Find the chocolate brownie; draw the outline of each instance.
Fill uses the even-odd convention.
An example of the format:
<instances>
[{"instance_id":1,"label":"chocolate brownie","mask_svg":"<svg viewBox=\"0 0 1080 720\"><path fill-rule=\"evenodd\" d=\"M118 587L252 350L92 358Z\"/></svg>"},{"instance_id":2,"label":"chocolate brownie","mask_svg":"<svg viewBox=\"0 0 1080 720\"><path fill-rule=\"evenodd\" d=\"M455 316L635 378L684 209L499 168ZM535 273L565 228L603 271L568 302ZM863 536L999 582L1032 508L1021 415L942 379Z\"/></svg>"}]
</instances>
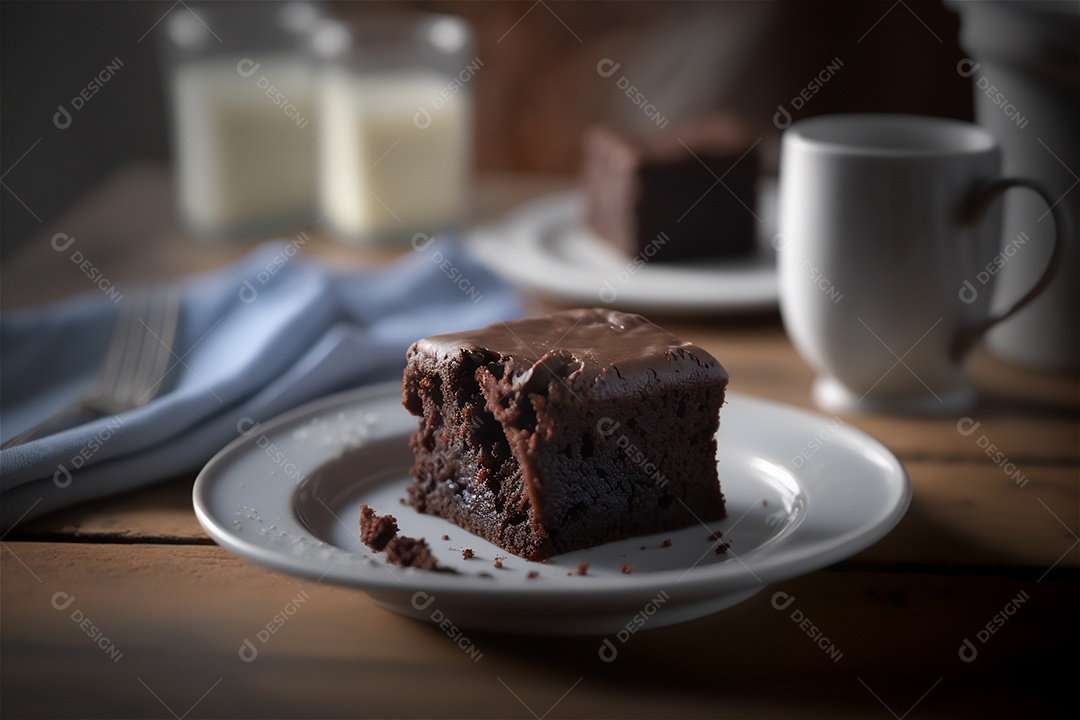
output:
<instances>
[{"instance_id":1,"label":"chocolate brownie","mask_svg":"<svg viewBox=\"0 0 1080 720\"><path fill-rule=\"evenodd\" d=\"M584 181L588 225L600 236L627 256L653 262L679 261L735 256L748 253L754 248L756 187L758 160L752 149L754 142L748 130L732 118L718 114L672 132L631 137L600 126L587 131L584 142Z\"/></svg>"},{"instance_id":2,"label":"chocolate brownie","mask_svg":"<svg viewBox=\"0 0 1080 720\"><path fill-rule=\"evenodd\" d=\"M596 309L570 311L420 340L408 350L402 404L421 421L409 441L416 457L408 493L416 511L441 516L512 553L533 560L628 537L675 529L724 517L724 503L718 480L715 436L728 378L721 364L702 348L680 341L639 315Z\"/></svg>"}]
</instances>

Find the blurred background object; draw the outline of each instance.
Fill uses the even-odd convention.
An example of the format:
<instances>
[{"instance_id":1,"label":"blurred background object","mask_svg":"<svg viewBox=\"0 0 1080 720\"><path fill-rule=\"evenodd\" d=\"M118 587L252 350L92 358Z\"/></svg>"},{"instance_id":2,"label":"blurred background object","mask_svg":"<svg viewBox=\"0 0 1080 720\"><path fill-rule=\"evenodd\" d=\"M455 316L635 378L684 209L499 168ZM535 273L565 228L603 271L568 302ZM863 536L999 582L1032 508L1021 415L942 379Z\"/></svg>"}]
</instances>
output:
<instances>
[{"instance_id":1,"label":"blurred background object","mask_svg":"<svg viewBox=\"0 0 1080 720\"><path fill-rule=\"evenodd\" d=\"M1066 206L1074 225L1061 270L1043 295L988 335L990 351L1013 363L1034 368L1074 372L1080 369L1080 252L1075 223L1080 215L1080 161L1080 33L1080 4L1071 2L1000 0L993 2L951 2L949 6L962 16L961 45L972 55L958 66L958 72L972 78L976 119L1003 144L1005 175L1039 178L1055 199ZM995 300L1000 307L1014 301L1041 275L1050 258L1054 235L1051 217L1033 193L1013 193L1006 197L1000 273L997 265L983 270L982 278L996 275Z\"/></svg>"},{"instance_id":2,"label":"blurred background object","mask_svg":"<svg viewBox=\"0 0 1080 720\"><path fill-rule=\"evenodd\" d=\"M304 53L304 40L321 16L324 9L317 3L288 2L266 6L225 3L199 5L190 11L172 12L165 18L160 39L164 79L168 87L178 210L185 227L199 236L219 239L262 231L274 233L308 225L314 208L315 150L314 129L308 129L316 112L315 77Z\"/></svg>"},{"instance_id":3,"label":"blurred background object","mask_svg":"<svg viewBox=\"0 0 1080 720\"><path fill-rule=\"evenodd\" d=\"M647 126L657 115L674 122L720 106L736 114L761 136L766 170L774 168L781 110L794 118L838 111L897 111L971 119L972 79L955 71L965 54L956 43L959 19L939 2L800 2L793 0L762 2L527 2L446 0L390 3L394 8L459 14L476 30L476 58L483 63L470 86L476 101L476 167L481 170L578 172L581 137L586 126L600 121L631 130ZM0 52L4 106L0 250L5 256L36 233L73 200L120 165L135 160L162 162L169 158L165 95L157 45L174 15L190 15L204 6L196 3L140 2L40 2L9 0L0 5ZM359 24L388 5L375 2L327 2L326 14ZM242 3L271 18L281 3ZM230 3L208 3L207 12L222 12ZM272 76L266 64L247 81Z\"/></svg>"},{"instance_id":4,"label":"blurred background object","mask_svg":"<svg viewBox=\"0 0 1080 720\"><path fill-rule=\"evenodd\" d=\"M484 65L476 56L471 29L461 18L443 14L378 12L350 23L326 20L311 37L312 54L318 59L319 108L316 215L338 236L357 244L406 243L415 233L459 229L466 215L472 169L473 117L471 81Z\"/></svg>"}]
</instances>

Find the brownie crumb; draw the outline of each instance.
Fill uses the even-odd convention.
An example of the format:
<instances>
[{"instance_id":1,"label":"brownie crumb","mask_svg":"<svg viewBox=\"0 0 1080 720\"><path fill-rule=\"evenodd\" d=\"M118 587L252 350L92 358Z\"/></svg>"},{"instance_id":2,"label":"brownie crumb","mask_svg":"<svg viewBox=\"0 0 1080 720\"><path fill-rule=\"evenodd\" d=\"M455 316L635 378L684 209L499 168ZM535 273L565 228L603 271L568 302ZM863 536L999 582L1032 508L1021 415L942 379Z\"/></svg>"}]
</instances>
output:
<instances>
[{"instance_id":1,"label":"brownie crumb","mask_svg":"<svg viewBox=\"0 0 1080 720\"><path fill-rule=\"evenodd\" d=\"M403 505L407 505L408 503L405 497L399 497L398 500L399 504Z\"/></svg>"},{"instance_id":2,"label":"brownie crumb","mask_svg":"<svg viewBox=\"0 0 1080 720\"><path fill-rule=\"evenodd\" d=\"M395 518L391 515L378 516L374 510L366 504L362 504L360 508L360 539L366 546L375 551L381 551L387 547L388 543L396 536L399 529Z\"/></svg>"},{"instance_id":3,"label":"brownie crumb","mask_svg":"<svg viewBox=\"0 0 1080 720\"><path fill-rule=\"evenodd\" d=\"M388 563L402 566L428 570L441 570L431 552L426 540L402 536L392 538L386 547L386 558Z\"/></svg>"},{"instance_id":4,"label":"brownie crumb","mask_svg":"<svg viewBox=\"0 0 1080 720\"><path fill-rule=\"evenodd\" d=\"M719 540L723 537L723 532L718 530L710 534L706 539L712 542Z\"/></svg>"},{"instance_id":5,"label":"brownie crumb","mask_svg":"<svg viewBox=\"0 0 1080 720\"><path fill-rule=\"evenodd\" d=\"M647 546L643 545L640 548L640 550L647 550Z\"/></svg>"},{"instance_id":6,"label":"brownie crumb","mask_svg":"<svg viewBox=\"0 0 1080 720\"><path fill-rule=\"evenodd\" d=\"M441 539L444 541L449 541L450 539L451 538L447 535L445 534L441 536Z\"/></svg>"},{"instance_id":7,"label":"brownie crumb","mask_svg":"<svg viewBox=\"0 0 1080 720\"><path fill-rule=\"evenodd\" d=\"M539 576L539 572L535 570L531 570L527 573L526 578L531 579L538 577Z\"/></svg>"},{"instance_id":8,"label":"brownie crumb","mask_svg":"<svg viewBox=\"0 0 1080 720\"><path fill-rule=\"evenodd\" d=\"M590 563L583 563L578 564L577 570L577 574L581 576L585 576L587 574Z\"/></svg>"},{"instance_id":9,"label":"brownie crumb","mask_svg":"<svg viewBox=\"0 0 1080 720\"><path fill-rule=\"evenodd\" d=\"M471 559L474 555L474 551L470 548L466 548L462 550L462 556L464 560Z\"/></svg>"},{"instance_id":10,"label":"brownie crumb","mask_svg":"<svg viewBox=\"0 0 1080 720\"><path fill-rule=\"evenodd\" d=\"M622 564L619 570L624 574L632 574L634 571L634 565Z\"/></svg>"},{"instance_id":11,"label":"brownie crumb","mask_svg":"<svg viewBox=\"0 0 1080 720\"><path fill-rule=\"evenodd\" d=\"M730 543L722 543L714 550L717 555L725 554L730 547Z\"/></svg>"},{"instance_id":12,"label":"brownie crumb","mask_svg":"<svg viewBox=\"0 0 1080 720\"><path fill-rule=\"evenodd\" d=\"M439 566L431 552L426 540L397 535L399 530L396 519L391 515L378 516L368 504L362 504L360 510L360 540L376 553L385 549L387 562L391 564L441 572L456 573L453 569Z\"/></svg>"},{"instance_id":13,"label":"brownie crumb","mask_svg":"<svg viewBox=\"0 0 1080 720\"><path fill-rule=\"evenodd\" d=\"M500 560L496 559L493 563L494 568L498 569L502 569L503 568L503 564Z\"/></svg>"},{"instance_id":14,"label":"brownie crumb","mask_svg":"<svg viewBox=\"0 0 1080 720\"><path fill-rule=\"evenodd\" d=\"M667 548L672 546L672 540L670 539L666 539L661 543L661 547Z\"/></svg>"},{"instance_id":15,"label":"brownie crumb","mask_svg":"<svg viewBox=\"0 0 1080 720\"><path fill-rule=\"evenodd\" d=\"M764 507L768 507L768 503L766 499L762 499L761 501L761 505Z\"/></svg>"}]
</instances>

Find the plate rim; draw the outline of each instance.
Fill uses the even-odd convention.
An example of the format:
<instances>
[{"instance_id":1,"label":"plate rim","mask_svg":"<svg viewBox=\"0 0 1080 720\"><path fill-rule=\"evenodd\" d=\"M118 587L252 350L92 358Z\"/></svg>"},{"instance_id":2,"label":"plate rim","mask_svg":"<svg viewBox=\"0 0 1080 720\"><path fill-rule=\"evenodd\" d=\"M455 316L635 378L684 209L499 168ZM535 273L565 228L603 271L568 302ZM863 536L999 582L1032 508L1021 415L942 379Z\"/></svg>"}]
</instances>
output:
<instances>
[{"instance_id":1,"label":"plate rim","mask_svg":"<svg viewBox=\"0 0 1080 720\"><path fill-rule=\"evenodd\" d=\"M377 594L385 589L438 590L460 596L538 596L602 598L609 595L620 596L628 592L647 593L672 587L672 576L682 572L678 587L691 595L732 593L820 570L873 545L891 531L908 510L912 494L910 480L901 462L880 441L858 428L846 425L836 429L875 450L891 467L895 502L857 529L833 538L830 547L816 552L800 552L798 547L786 547L791 542L767 543L747 551L742 557L756 558L759 554L786 551L779 562L732 577L715 573L726 565L707 565L676 568L629 576L592 577L590 583L572 588L539 583L491 586L474 576L432 572L413 568L388 568L381 558L357 554L329 545L309 532L310 537L330 548L364 561L364 565L390 571L385 579L333 572L337 560L323 573L306 559L241 538L216 519L205 499L214 482L236 454L255 442L254 435L241 435L220 450L197 475L191 495L197 519L211 538L228 552L272 570ZM399 383L392 381L331 394L283 413L259 425L262 436L300 421L312 419L325 411L372 400L382 400L401 391ZM818 413L777 401L731 392L727 398L818 420L827 419ZM297 487L291 487L288 502L290 515ZM415 578L420 582L405 586L401 578ZM790 535L798 536L797 526Z\"/></svg>"}]
</instances>

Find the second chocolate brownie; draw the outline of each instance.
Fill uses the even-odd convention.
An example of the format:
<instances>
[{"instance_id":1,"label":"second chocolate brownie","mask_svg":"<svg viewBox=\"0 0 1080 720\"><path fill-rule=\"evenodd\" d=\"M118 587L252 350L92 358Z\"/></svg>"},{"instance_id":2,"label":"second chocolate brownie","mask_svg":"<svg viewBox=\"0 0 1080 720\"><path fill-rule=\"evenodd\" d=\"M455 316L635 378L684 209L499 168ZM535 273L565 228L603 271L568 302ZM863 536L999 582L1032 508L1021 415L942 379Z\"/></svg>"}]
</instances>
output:
<instances>
[{"instance_id":1,"label":"second chocolate brownie","mask_svg":"<svg viewBox=\"0 0 1080 720\"><path fill-rule=\"evenodd\" d=\"M713 116L675 130L651 135L633 136L598 127L587 132L584 143L584 179L588 226L627 256L653 262L682 261L735 256L749 253L755 245L756 221L754 215L758 161L749 132L731 117Z\"/></svg>"}]
</instances>

